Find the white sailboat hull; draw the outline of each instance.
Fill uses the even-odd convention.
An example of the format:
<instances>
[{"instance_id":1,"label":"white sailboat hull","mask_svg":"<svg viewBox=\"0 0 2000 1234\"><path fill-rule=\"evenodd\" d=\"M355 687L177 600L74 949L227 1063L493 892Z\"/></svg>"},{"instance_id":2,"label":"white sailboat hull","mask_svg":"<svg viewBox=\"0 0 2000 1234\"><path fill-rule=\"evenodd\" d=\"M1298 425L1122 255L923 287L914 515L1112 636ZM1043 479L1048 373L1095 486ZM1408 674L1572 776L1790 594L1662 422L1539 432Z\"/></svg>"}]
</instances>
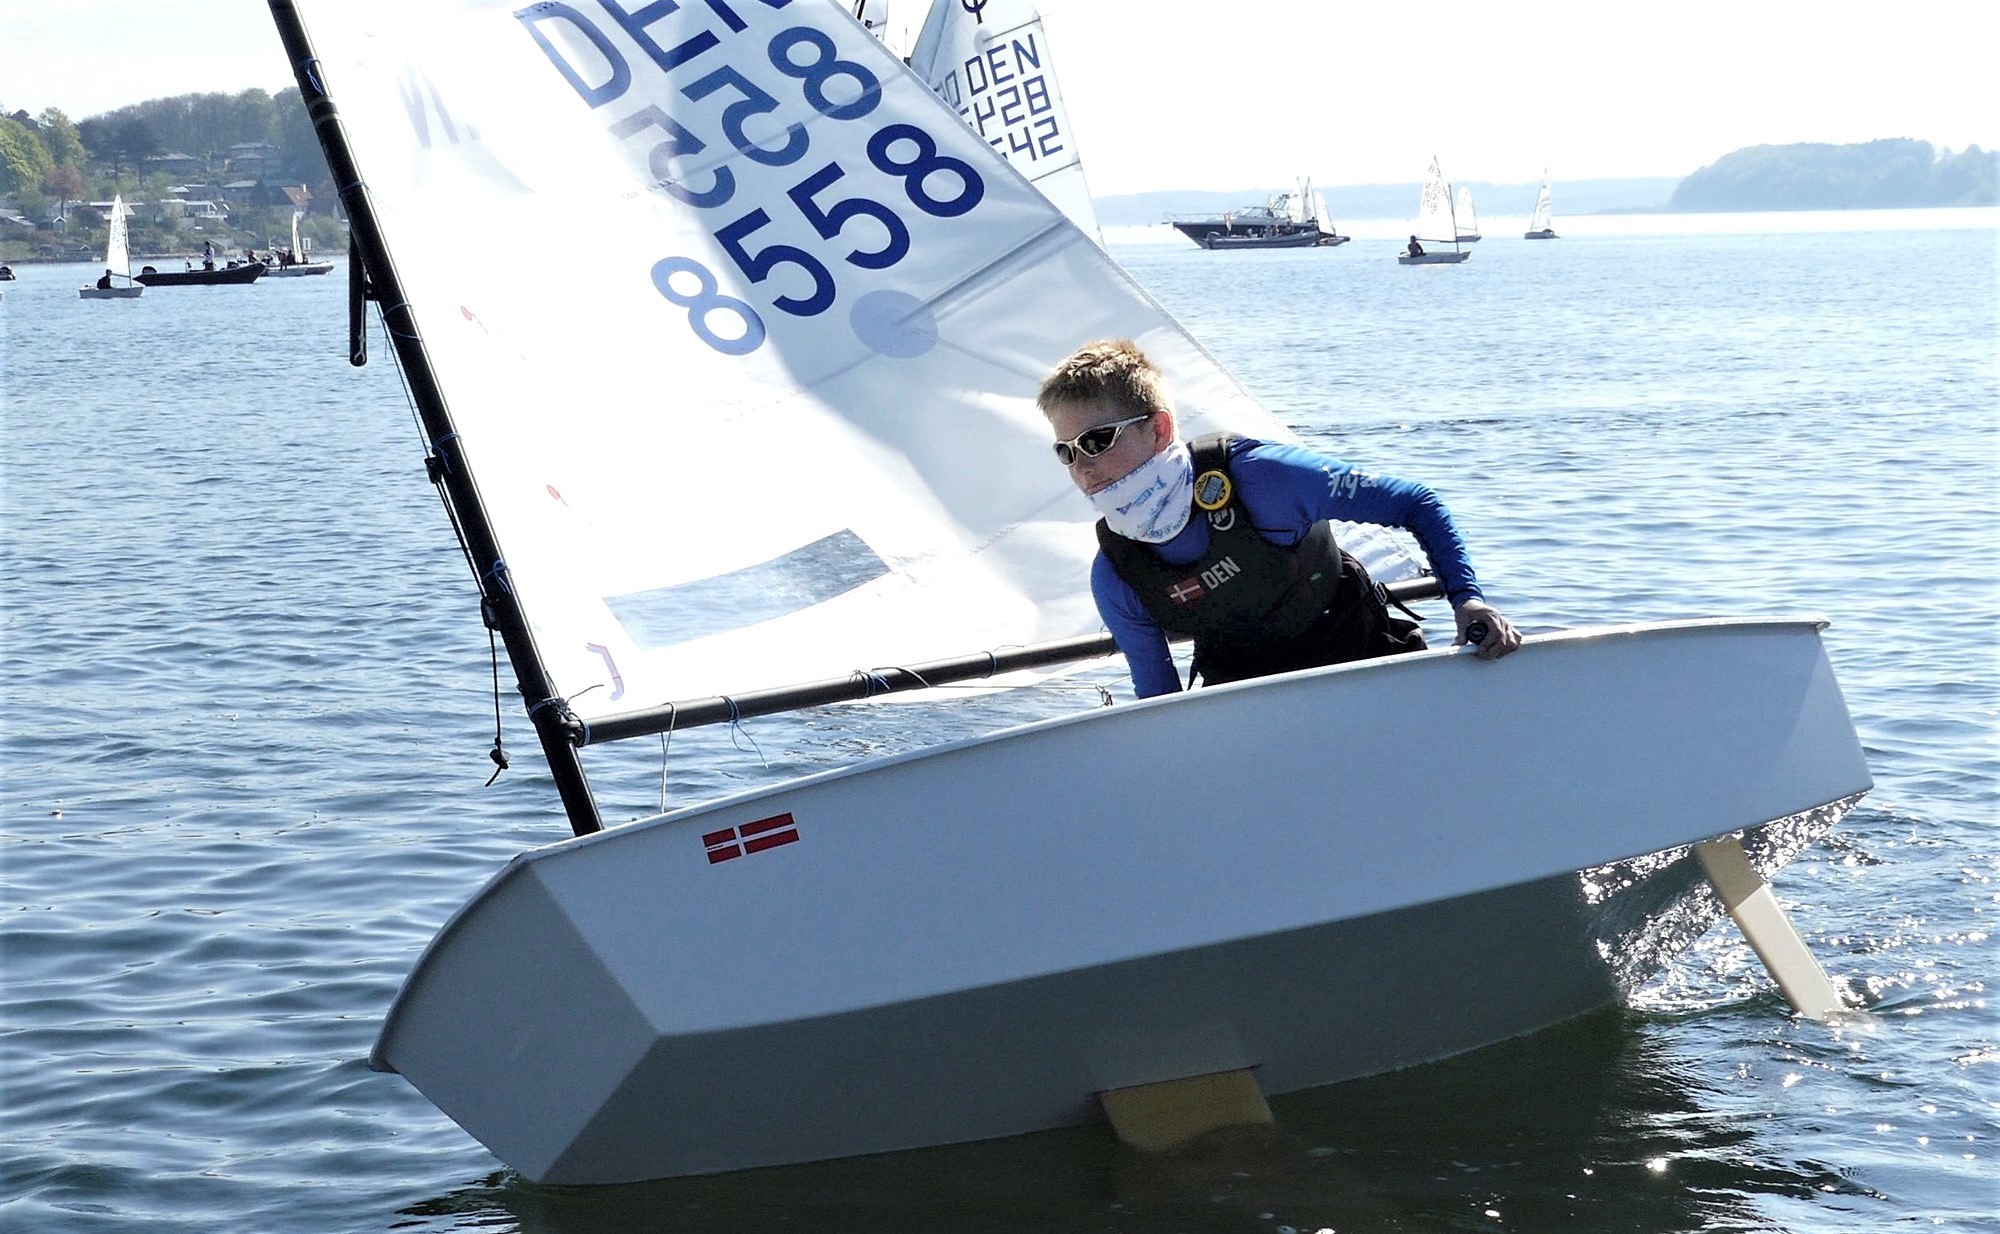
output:
<instances>
[{"instance_id":1,"label":"white sailboat hull","mask_svg":"<svg viewBox=\"0 0 2000 1234\"><path fill-rule=\"evenodd\" d=\"M1399 264L1412 265L1453 264L1468 260L1470 253L1455 251L1429 251L1413 256L1407 253L1399 254L1398 258Z\"/></svg>"},{"instance_id":2,"label":"white sailboat hull","mask_svg":"<svg viewBox=\"0 0 2000 1234\"><path fill-rule=\"evenodd\" d=\"M135 298L141 295L145 289L143 285L136 284L127 286L116 286L108 288L87 287L79 289L79 296L83 299L118 299Z\"/></svg>"},{"instance_id":3,"label":"white sailboat hull","mask_svg":"<svg viewBox=\"0 0 2000 1234\"><path fill-rule=\"evenodd\" d=\"M534 851L515 859L439 933L392 1008L375 1053L507 1162L538 1182L606 1184L987 1138L1096 1120L1099 1090L1250 1066L1267 1093L1280 1093L1444 1057L1551 1024L1612 1000L1671 954L1655 924L1678 911L1691 938L1718 911L1682 845L1737 830L1768 874L1872 783L1813 622L1707 622L1539 635L1501 664L1443 651L1251 681L1079 715L824 775Z\"/></svg>"}]
</instances>

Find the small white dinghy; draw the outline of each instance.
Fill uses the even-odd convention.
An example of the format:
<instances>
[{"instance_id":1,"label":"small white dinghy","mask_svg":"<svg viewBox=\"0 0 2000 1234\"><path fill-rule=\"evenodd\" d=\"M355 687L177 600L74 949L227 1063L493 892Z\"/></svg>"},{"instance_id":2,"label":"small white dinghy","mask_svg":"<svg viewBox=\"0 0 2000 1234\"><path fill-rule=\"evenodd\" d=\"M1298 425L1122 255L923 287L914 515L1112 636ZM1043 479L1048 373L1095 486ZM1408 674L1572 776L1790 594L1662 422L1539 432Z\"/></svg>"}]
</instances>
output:
<instances>
[{"instance_id":1,"label":"small white dinghy","mask_svg":"<svg viewBox=\"0 0 2000 1234\"><path fill-rule=\"evenodd\" d=\"M658 6L639 39L614 15L498 0L271 0L400 362L408 373L441 491L508 653L575 837L514 858L443 927L391 1007L374 1055L531 1180L603 1184L980 1139L1098 1119L1106 1092L1228 1071L1276 1093L1438 1058L1546 1025L1615 999L1722 911L1688 845L1739 833L1750 858L1727 878L1732 910L1870 784L1813 622L1702 622L1541 635L1500 665L1445 651L1275 677L1059 718L605 829L581 755L607 741L1108 653L1087 588L1095 514L1048 457L1049 428L1032 403L1041 375L1086 340L1131 337L1164 367L1185 429L1293 439L1080 229L836 3ZM620 236L602 260L551 265L532 288L476 255L583 209ZM1382 580L1415 572L1386 537L1348 526L1338 536ZM746 501L743 460L776 501ZM1009 43L1025 96L1039 66Z\"/></svg>"},{"instance_id":2,"label":"small white dinghy","mask_svg":"<svg viewBox=\"0 0 2000 1234\"><path fill-rule=\"evenodd\" d=\"M1532 240L1558 239L1552 225L1552 194L1546 170L1524 238Z\"/></svg>"},{"instance_id":3,"label":"small white dinghy","mask_svg":"<svg viewBox=\"0 0 2000 1234\"><path fill-rule=\"evenodd\" d=\"M1468 186L1460 185L1456 191L1453 222L1456 240L1460 243L1476 243L1483 238L1480 232L1473 194Z\"/></svg>"},{"instance_id":4,"label":"small white dinghy","mask_svg":"<svg viewBox=\"0 0 2000 1234\"><path fill-rule=\"evenodd\" d=\"M115 194L107 223L107 249L105 264L109 285L82 287L78 295L83 299L121 299L138 298L146 288L133 280L130 274L127 210L122 203L122 195ZM115 281L121 278L126 281L122 284Z\"/></svg>"},{"instance_id":5,"label":"small white dinghy","mask_svg":"<svg viewBox=\"0 0 2000 1234\"><path fill-rule=\"evenodd\" d=\"M299 228L304 212L294 209L290 226L290 247L279 254L274 252L267 264L266 277L280 278L325 275L332 271L333 263L329 261L313 261L307 247L302 243Z\"/></svg>"},{"instance_id":6,"label":"small white dinghy","mask_svg":"<svg viewBox=\"0 0 2000 1234\"><path fill-rule=\"evenodd\" d=\"M1463 249L1450 186L1444 177L1435 155L1420 193L1419 211L1411 234L1421 245L1428 246L1415 254L1406 249L1397 256L1400 265L1442 265L1462 263L1471 255Z\"/></svg>"}]
</instances>

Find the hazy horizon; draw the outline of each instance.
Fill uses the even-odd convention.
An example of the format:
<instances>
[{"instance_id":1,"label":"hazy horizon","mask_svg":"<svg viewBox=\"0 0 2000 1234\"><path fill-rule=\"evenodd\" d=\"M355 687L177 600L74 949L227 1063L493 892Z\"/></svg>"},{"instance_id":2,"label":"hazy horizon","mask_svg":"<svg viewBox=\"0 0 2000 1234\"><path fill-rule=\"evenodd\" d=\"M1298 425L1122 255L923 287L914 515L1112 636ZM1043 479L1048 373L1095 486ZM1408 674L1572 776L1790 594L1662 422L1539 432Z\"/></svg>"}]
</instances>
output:
<instances>
[{"instance_id":1,"label":"hazy horizon","mask_svg":"<svg viewBox=\"0 0 2000 1234\"><path fill-rule=\"evenodd\" d=\"M1892 24L1862 3L1637 2L1612 12L1574 0L1548 0L1532 21L1470 3L1433 5L1421 27L1405 12L1376 7L1273 6L1258 23L1179 20L1144 0L1041 0L1054 58L1095 197L1162 191L1220 191L1310 177L1325 188L1415 183L1434 154L1454 181L1607 180L1684 176L1741 147L1908 137L1951 149L2000 145L2000 116L1991 105L1989 52L2000 33L2000 5L1972 7L1952 0L1911 0ZM293 85L266 4L255 0L0 0L12 37L0 46L0 108L37 113L53 105L76 120L156 97ZM919 25L926 3L894 0L891 29Z\"/></svg>"}]
</instances>

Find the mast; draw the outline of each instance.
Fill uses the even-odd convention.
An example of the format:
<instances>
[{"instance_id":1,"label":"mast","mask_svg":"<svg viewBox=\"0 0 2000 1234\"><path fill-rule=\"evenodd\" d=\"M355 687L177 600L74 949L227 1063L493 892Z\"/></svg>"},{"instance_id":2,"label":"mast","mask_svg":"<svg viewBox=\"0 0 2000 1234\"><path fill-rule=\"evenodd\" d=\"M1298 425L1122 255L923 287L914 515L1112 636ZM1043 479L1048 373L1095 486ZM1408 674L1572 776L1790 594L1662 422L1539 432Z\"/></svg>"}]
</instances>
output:
<instances>
[{"instance_id":1,"label":"mast","mask_svg":"<svg viewBox=\"0 0 2000 1234\"><path fill-rule=\"evenodd\" d=\"M1445 180L1443 194L1450 227L1450 233L1455 252L1462 249L1459 239L1459 230L1456 218L1455 197L1455 186ZM1441 167L1434 154L1433 168L1442 179Z\"/></svg>"},{"instance_id":2,"label":"mast","mask_svg":"<svg viewBox=\"0 0 2000 1234\"><path fill-rule=\"evenodd\" d=\"M361 180L334 103L318 78L318 61L292 0L267 0L350 223L356 253L363 261L371 295L381 304L390 339L408 382L429 442L431 476L463 538L480 587L482 616L502 640L575 835L602 831L602 823L580 759L581 726L556 689L537 652L527 620L516 597L491 522L458 445L458 432L388 250L366 185Z\"/></svg>"}]
</instances>

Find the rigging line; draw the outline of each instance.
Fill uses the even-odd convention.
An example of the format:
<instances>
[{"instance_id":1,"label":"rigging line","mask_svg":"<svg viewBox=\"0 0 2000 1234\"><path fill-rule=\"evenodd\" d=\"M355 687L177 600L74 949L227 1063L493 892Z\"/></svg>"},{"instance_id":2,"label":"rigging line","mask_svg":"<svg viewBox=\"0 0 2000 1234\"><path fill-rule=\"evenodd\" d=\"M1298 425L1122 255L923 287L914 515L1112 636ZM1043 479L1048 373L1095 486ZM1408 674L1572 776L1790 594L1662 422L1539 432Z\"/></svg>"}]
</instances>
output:
<instances>
[{"instance_id":1,"label":"rigging line","mask_svg":"<svg viewBox=\"0 0 2000 1234\"><path fill-rule=\"evenodd\" d=\"M491 568L480 572L478 576L482 586L489 581L504 594L511 596L513 592L510 574L504 558L495 560Z\"/></svg>"},{"instance_id":2,"label":"rigging line","mask_svg":"<svg viewBox=\"0 0 2000 1234\"><path fill-rule=\"evenodd\" d=\"M531 716L543 708L553 705L559 705L566 709L570 708L573 700L601 687L603 683L594 683L568 697L550 695L528 706L528 711ZM579 718L578 723L583 723Z\"/></svg>"},{"instance_id":3,"label":"rigging line","mask_svg":"<svg viewBox=\"0 0 2000 1234\"><path fill-rule=\"evenodd\" d=\"M436 447L457 436L456 431L434 442L428 441L422 418L400 356L392 345L389 349L393 369L397 375L417 434L426 451L427 474L431 460L439 460L438 466L448 470L450 465ZM481 576L458 513L438 473L429 476L438 493L468 569L474 574L476 581ZM391 332L388 323L384 320L380 323L386 337ZM377 302L378 318L383 310Z\"/></svg>"},{"instance_id":4,"label":"rigging line","mask_svg":"<svg viewBox=\"0 0 2000 1234\"><path fill-rule=\"evenodd\" d=\"M421 336L413 330L405 331L399 331L389 323L389 314L399 311L413 315L408 301L400 301L396 304L381 309L385 331L393 336L415 341L421 341Z\"/></svg>"},{"instance_id":5,"label":"rigging line","mask_svg":"<svg viewBox=\"0 0 2000 1234\"><path fill-rule=\"evenodd\" d=\"M481 602L482 623L489 633L489 650L492 667L492 692L495 714L495 741L488 755L496 767L484 787L491 787L503 771L509 769L509 759L504 747L503 712L499 674L496 631L497 621L486 597L482 593ZM432 481L438 493L464 560L477 579L480 575L459 516L439 475L431 474ZM421 441L424 436L424 425L400 357L391 346L392 367L396 373L413 423ZM449 459L437 447L458 434L452 433L436 443L426 443L426 461L437 460L439 466L449 470ZM384 319L381 323L385 335L392 331ZM383 311L378 301L378 315Z\"/></svg>"},{"instance_id":6,"label":"rigging line","mask_svg":"<svg viewBox=\"0 0 2000 1234\"><path fill-rule=\"evenodd\" d=\"M878 691L885 694L894 692L894 688L879 670L853 670L851 677L868 688L864 698L873 698Z\"/></svg>"},{"instance_id":7,"label":"rigging line","mask_svg":"<svg viewBox=\"0 0 2000 1234\"><path fill-rule=\"evenodd\" d=\"M660 811L663 815L667 810L668 758L678 707L670 703L668 723L661 735L662 754L659 797Z\"/></svg>"},{"instance_id":8,"label":"rigging line","mask_svg":"<svg viewBox=\"0 0 2000 1234\"><path fill-rule=\"evenodd\" d=\"M759 745L743 726L737 702L733 697L724 696L723 701L728 704L729 712L728 722L731 734L732 747L740 752L742 747L736 742L738 733L749 742L752 749L758 756L765 769L769 769L768 759L763 754Z\"/></svg>"},{"instance_id":9,"label":"rigging line","mask_svg":"<svg viewBox=\"0 0 2000 1234\"><path fill-rule=\"evenodd\" d=\"M488 627L490 653L492 669L492 693L495 716L495 742L488 756L495 764L495 769L484 787L490 787L496 782L502 772L508 769L509 761L504 749L502 734L502 710L498 664L497 637L490 623Z\"/></svg>"},{"instance_id":10,"label":"rigging line","mask_svg":"<svg viewBox=\"0 0 2000 1234\"><path fill-rule=\"evenodd\" d=\"M452 471L451 456L445 453L443 447L459 439L461 435L456 430L441 437L430 443L430 449L437 458L441 467L446 471Z\"/></svg>"}]
</instances>

